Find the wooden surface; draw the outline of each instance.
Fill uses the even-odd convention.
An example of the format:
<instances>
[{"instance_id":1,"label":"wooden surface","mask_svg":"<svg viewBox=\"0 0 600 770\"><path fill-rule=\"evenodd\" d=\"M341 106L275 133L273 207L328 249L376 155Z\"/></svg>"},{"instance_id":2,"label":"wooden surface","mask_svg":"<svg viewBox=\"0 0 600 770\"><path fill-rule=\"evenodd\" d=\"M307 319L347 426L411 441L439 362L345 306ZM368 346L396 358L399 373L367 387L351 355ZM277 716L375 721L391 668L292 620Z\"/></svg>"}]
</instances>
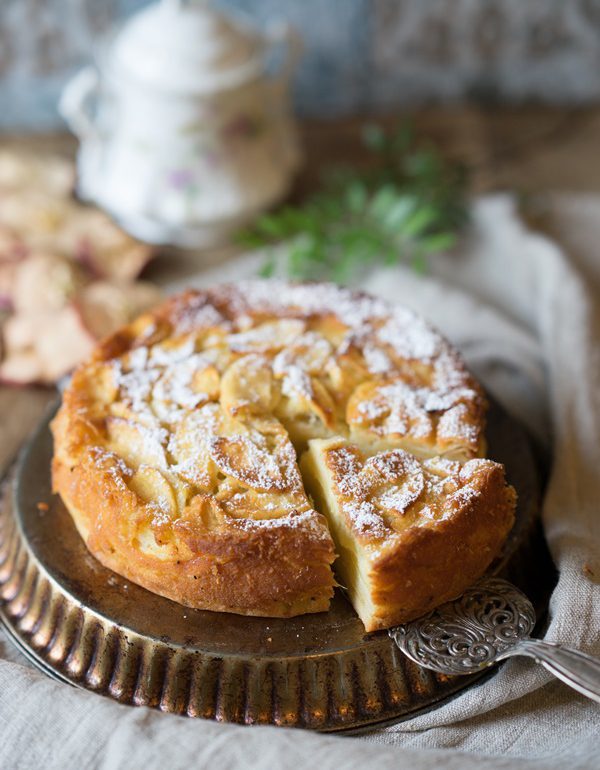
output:
<instances>
[{"instance_id":1,"label":"wooden surface","mask_svg":"<svg viewBox=\"0 0 600 770\"><path fill-rule=\"evenodd\" d=\"M381 121L390 127L405 117L410 117L418 136L439 146L447 156L463 160L470 169L472 192L477 193L510 188L524 195L539 196L549 192L600 192L600 107L565 110L535 107L492 109L466 108L434 108L404 115L389 116ZM326 166L343 163L366 164L367 155L360 141L361 128L366 120L353 119L340 121L306 123L302 126L306 163L292 195L294 199L300 198L315 187L320 174ZM55 397L55 391L42 389L18 389L2 387L0 393L0 471L14 455L23 439L38 421L48 402ZM227 256L228 251L214 251L203 255L173 253L152 266L150 278L164 283L199 268L199 264L211 265ZM33 152L54 153L73 158L76 146L72 137L62 134L24 137L6 136L0 139L0 146L15 146Z\"/></svg>"}]
</instances>

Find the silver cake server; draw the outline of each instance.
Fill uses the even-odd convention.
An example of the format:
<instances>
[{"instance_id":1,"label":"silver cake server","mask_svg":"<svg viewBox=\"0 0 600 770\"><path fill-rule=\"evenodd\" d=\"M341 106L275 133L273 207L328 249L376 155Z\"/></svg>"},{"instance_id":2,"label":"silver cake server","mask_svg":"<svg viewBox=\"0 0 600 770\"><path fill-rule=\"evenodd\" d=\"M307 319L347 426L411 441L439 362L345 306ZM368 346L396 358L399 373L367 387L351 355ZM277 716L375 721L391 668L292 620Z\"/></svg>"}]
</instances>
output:
<instances>
[{"instance_id":1,"label":"silver cake server","mask_svg":"<svg viewBox=\"0 0 600 770\"><path fill-rule=\"evenodd\" d=\"M600 660L576 650L554 643L530 638L535 622L535 612L531 603L524 594L509 582L498 578L485 578L457 599L440 606L427 615L409 623L389 629L388 633L403 653L420 665L440 673L451 675L474 673L497 662L516 655L531 657L568 685L593 700L600 702Z\"/></svg>"}]
</instances>

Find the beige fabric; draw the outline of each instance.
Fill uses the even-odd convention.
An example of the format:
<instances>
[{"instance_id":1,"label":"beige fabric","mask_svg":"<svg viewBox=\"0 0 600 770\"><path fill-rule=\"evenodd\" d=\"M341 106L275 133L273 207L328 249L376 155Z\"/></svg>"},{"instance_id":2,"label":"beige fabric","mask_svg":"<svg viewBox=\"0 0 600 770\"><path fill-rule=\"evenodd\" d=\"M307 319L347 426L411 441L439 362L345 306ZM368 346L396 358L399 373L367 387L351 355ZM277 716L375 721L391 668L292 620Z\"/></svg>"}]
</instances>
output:
<instances>
[{"instance_id":1,"label":"beige fabric","mask_svg":"<svg viewBox=\"0 0 600 770\"><path fill-rule=\"evenodd\" d=\"M420 278L401 268L372 275L366 288L415 307L444 329L463 349L473 368L499 398L546 441L553 440L555 461L544 509L544 522L551 549L562 573L552 600L547 636L600 655L600 517L596 509L600 498L600 477L596 470L600 429L600 301L600 260L592 251L600 236L600 199L586 199L585 204L552 202L566 252L523 228L508 197L494 197L477 203L470 246L459 256L438 261L434 277ZM27 667L0 660L0 768L187 768L212 766L219 768L363 768L369 764L378 768L597 768L600 764L600 708L553 680L544 670L527 661L509 661L495 677L431 713L360 738L326 737L275 728L240 728L163 715L146 709L126 708L96 696L55 684ZM250 257L200 275L198 284L253 273L256 260ZM0 657L18 659L0 636ZM578 234L572 245L568 233Z\"/></svg>"}]
</instances>

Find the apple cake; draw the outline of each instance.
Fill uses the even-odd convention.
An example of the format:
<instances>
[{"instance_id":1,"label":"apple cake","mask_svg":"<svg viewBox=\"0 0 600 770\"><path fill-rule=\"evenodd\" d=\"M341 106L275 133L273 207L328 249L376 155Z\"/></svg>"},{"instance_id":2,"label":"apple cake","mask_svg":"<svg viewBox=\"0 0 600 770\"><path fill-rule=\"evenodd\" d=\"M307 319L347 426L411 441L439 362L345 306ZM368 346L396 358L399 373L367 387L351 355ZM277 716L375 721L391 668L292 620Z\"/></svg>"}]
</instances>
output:
<instances>
[{"instance_id":1,"label":"apple cake","mask_svg":"<svg viewBox=\"0 0 600 770\"><path fill-rule=\"evenodd\" d=\"M483 458L485 398L456 351L416 314L378 299L327 284L297 285L274 281L249 281L179 294L106 339L74 373L52 427L54 436L53 487L61 496L90 552L105 566L156 593L191 607L250 615L282 617L327 610L336 585L343 585L368 632L403 622L462 592L488 568L514 522L515 492L505 481L503 466Z\"/></svg>"}]
</instances>

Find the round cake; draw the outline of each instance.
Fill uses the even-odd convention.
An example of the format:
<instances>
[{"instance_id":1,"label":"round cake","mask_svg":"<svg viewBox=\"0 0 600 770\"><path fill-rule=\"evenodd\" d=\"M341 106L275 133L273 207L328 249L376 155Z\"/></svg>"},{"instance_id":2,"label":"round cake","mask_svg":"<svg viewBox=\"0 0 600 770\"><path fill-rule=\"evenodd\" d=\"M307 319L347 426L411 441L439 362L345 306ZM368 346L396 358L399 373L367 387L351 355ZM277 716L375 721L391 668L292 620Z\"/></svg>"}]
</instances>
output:
<instances>
[{"instance_id":1,"label":"round cake","mask_svg":"<svg viewBox=\"0 0 600 770\"><path fill-rule=\"evenodd\" d=\"M154 592L191 607L251 615L282 617L327 610L336 585L344 586L368 632L405 621L462 592L488 568L513 524L515 491L505 483L503 466L483 458L485 398L455 349L414 313L360 293L325 284L297 285L274 281L250 281L181 294L112 335L75 371L52 427L54 436L53 485L62 498L90 552L107 567Z\"/></svg>"}]
</instances>

